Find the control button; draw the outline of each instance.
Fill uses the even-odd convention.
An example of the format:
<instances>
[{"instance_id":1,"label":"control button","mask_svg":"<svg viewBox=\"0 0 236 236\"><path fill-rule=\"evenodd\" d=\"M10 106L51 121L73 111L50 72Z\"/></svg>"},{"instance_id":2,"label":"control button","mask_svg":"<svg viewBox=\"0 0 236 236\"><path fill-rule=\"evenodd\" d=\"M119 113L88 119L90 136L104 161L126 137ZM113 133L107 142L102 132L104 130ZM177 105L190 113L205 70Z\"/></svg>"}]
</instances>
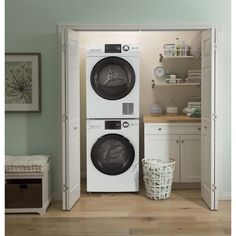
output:
<instances>
[{"instance_id":1,"label":"control button","mask_svg":"<svg viewBox=\"0 0 236 236\"><path fill-rule=\"evenodd\" d=\"M128 51L129 50L129 46L128 45L124 45L123 48L124 51Z\"/></svg>"},{"instance_id":2,"label":"control button","mask_svg":"<svg viewBox=\"0 0 236 236\"><path fill-rule=\"evenodd\" d=\"M129 124L128 122L123 122L123 127L126 128L130 125Z\"/></svg>"}]
</instances>

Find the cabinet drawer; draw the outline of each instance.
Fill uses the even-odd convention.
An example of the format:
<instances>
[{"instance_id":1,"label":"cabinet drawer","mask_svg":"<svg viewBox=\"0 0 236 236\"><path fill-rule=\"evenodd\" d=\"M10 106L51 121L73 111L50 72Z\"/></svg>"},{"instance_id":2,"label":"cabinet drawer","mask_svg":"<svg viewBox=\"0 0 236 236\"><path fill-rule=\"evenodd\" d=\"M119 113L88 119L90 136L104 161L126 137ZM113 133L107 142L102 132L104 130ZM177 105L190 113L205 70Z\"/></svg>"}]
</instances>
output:
<instances>
[{"instance_id":1,"label":"cabinet drawer","mask_svg":"<svg viewBox=\"0 0 236 236\"><path fill-rule=\"evenodd\" d=\"M9 179L11 180L6 180L5 187L5 207L8 208L38 208L42 207L42 183L41 179Z\"/></svg>"},{"instance_id":2,"label":"cabinet drawer","mask_svg":"<svg viewBox=\"0 0 236 236\"><path fill-rule=\"evenodd\" d=\"M199 123L177 123L173 124L165 123L145 123L145 131L144 129L145 134L200 134L201 132L201 124Z\"/></svg>"}]
</instances>

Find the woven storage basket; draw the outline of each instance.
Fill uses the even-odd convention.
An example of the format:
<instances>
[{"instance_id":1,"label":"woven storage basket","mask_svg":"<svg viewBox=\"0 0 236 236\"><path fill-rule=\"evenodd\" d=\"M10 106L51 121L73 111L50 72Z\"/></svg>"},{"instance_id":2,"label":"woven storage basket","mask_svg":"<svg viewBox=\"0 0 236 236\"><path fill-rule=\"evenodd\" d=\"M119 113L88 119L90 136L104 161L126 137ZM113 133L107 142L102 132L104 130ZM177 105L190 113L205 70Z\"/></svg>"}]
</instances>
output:
<instances>
[{"instance_id":1,"label":"woven storage basket","mask_svg":"<svg viewBox=\"0 0 236 236\"><path fill-rule=\"evenodd\" d=\"M165 199L170 197L173 178L175 166L175 160L171 159L167 161L163 161L158 159L144 159L142 160L143 166L143 173L144 177L143 177L145 185L146 193L146 194L149 199L160 200Z\"/></svg>"}]
</instances>

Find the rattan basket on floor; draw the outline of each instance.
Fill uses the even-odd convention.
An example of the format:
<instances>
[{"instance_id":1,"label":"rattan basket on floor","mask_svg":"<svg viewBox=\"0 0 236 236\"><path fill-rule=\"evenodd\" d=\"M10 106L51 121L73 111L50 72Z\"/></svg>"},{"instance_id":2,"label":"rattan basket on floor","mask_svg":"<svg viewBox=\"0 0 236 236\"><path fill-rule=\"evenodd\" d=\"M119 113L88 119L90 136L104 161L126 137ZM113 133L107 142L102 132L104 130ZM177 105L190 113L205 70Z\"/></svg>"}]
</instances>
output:
<instances>
[{"instance_id":1,"label":"rattan basket on floor","mask_svg":"<svg viewBox=\"0 0 236 236\"><path fill-rule=\"evenodd\" d=\"M165 199L170 197L172 184L173 180L175 165L175 160L171 159L167 161L163 161L158 159L144 159L142 160L143 168L143 173L144 177L143 178L145 185L146 194L149 199L160 200Z\"/></svg>"}]
</instances>

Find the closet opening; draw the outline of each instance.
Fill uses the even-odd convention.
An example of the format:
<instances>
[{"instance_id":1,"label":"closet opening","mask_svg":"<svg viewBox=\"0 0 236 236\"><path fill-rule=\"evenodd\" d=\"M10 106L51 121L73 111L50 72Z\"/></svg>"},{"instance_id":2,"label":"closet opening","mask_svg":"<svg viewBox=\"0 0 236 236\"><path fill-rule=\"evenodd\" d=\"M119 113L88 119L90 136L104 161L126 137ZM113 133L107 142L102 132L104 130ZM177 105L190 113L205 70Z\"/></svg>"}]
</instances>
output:
<instances>
[{"instance_id":1,"label":"closet opening","mask_svg":"<svg viewBox=\"0 0 236 236\"><path fill-rule=\"evenodd\" d=\"M174 183L171 189L199 189L202 199L211 210L218 210L218 181L217 176L219 175L218 164L220 160L219 135L219 123L216 115L220 110L217 97L221 70L217 67L219 59L218 55L220 47L216 50L216 44L219 45L219 31L214 27L166 27L157 27L136 29L131 27L127 29L95 27L66 26L60 25L59 29L60 51L61 55L62 101L62 108L60 116L70 117L69 112L77 113L79 124L80 148L76 150L80 156L80 163L76 166L71 164L73 160L73 144L69 141L70 120L63 121L60 129L62 146L61 152L62 156L62 186L66 186L66 191L63 190L63 210L70 209L78 199L80 193L74 193L67 189L76 189L75 185L81 187L78 178L86 178L86 158L88 150L86 136L87 131L86 120L86 64L87 45L103 45L107 44L126 45L138 45L139 49L140 106L139 133L139 155L140 181L143 182L141 160L145 158L161 158L170 157L176 160ZM74 57L80 63L72 70L79 82L77 94L77 111L72 107L67 92L69 77L72 73L67 73ZM152 114L153 108L160 108L162 115ZM173 121L165 120L165 115L172 116ZM68 51L71 46L73 54L71 58ZM71 176L75 169L78 176ZM73 47L73 42L77 42L77 48ZM175 120L175 113L180 118ZM69 41L71 33L73 40ZM69 186L72 182L75 188ZM76 121L71 120L71 124ZM74 145L79 145L75 141Z\"/></svg>"}]
</instances>

